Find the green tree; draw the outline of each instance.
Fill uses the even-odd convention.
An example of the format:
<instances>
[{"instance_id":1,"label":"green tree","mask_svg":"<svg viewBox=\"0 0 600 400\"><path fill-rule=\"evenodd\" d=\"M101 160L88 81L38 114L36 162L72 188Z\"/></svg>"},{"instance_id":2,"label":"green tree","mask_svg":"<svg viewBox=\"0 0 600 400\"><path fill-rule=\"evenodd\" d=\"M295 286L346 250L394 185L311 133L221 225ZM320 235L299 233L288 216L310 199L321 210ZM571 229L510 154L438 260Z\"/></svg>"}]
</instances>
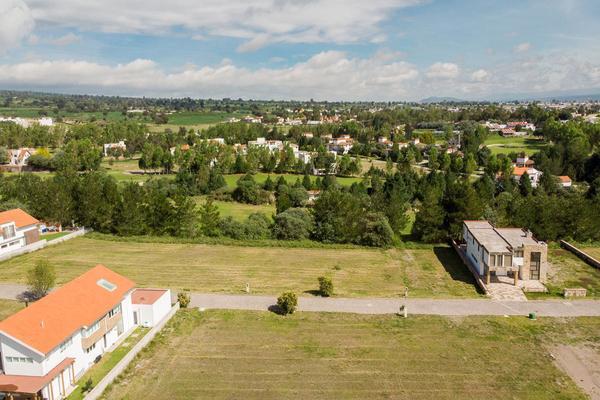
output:
<instances>
[{"instance_id":1,"label":"green tree","mask_svg":"<svg viewBox=\"0 0 600 400\"><path fill-rule=\"evenodd\" d=\"M297 307L298 301L297 295L293 292L290 291L282 293L277 300L277 304L279 311L282 315L286 315L294 313Z\"/></svg>"},{"instance_id":2,"label":"green tree","mask_svg":"<svg viewBox=\"0 0 600 400\"><path fill-rule=\"evenodd\" d=\"M218 208L213 202L212 198L208 197L200 209L200 215L201 233L206 236L219 236L220 213Z\"/></svg>"},{"instance_id":3,"label":"green tree","mask_svg":"<svg viewBox=\"0 0 600 400\"><path fill-rule=\"evenodd\" d=\"M32 269L28 271L27 280L28 289L35 300L42 298L51 290L55 283L56 275L54 268L47 260L38 260Z\"/></svg>"},{"instance_id":4,"label":"green tree","mask_svg":"<svg viewBox=\"0 0 600 400\"><path fill-rule=\"evenodd\" d=\"M318 278L319 286L319 292L321 296L325 297L329 297L333 295L333 282L332 282L331 278L323 276L322 276Z\"/></svg>"}]
</instances>

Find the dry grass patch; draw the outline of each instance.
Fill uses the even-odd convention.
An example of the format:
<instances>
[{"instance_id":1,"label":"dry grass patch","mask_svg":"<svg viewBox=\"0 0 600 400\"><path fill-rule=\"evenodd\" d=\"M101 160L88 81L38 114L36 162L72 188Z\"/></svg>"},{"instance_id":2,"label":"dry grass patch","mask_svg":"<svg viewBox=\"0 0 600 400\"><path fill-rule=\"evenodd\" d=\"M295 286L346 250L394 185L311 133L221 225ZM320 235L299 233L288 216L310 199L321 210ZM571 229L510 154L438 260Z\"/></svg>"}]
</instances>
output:
<instances>
[{"instance_id":1,"label":"dry grass patch","mask_svg":"<svg viewBox=\"0 0 600 400\"><path fill-rule=\"evenodd\" d=\"M470 317L458 320L439 317L413 317L406 320L393 316L374 316L322 313L299 313L284 318L267 312L226 311L199 312L194 310L180 311L159 336L104 395L105 399L163 399L166 393L172 398L248 399L362 399L369 398L424 399L585 399L572 381L555 367L540 341L551 336L546 331L573 331L578 340L590 340L600 329L599 319L564 322L545 319L532 322L524 318Z\"/></svg>"},{"instance_id":2,"label":"dry grass patch","mask_svg":"<svg viewBox=\"0 0 600 400\"><path fill-rule=\"evenodd\" d=\"M391 297L403 294L406 285L413 297L471 298L479 296L469 273L453 250L447 247L412 250L293 248L251 247L212 245L121 242L87 238L83 237L0 263L0 281L24 283L27 269L32 267L38 259L47 259L55 266L59 283L63 283L79 275L96 264L100 263L134 280L140 286L161 287L206 292L239 293L249 282L253 293L266 294L278 294L285 290L292 290L300 294L316 289L318 276L332 277L336 296L376 296Z\"/></svg>"}]
</instances>

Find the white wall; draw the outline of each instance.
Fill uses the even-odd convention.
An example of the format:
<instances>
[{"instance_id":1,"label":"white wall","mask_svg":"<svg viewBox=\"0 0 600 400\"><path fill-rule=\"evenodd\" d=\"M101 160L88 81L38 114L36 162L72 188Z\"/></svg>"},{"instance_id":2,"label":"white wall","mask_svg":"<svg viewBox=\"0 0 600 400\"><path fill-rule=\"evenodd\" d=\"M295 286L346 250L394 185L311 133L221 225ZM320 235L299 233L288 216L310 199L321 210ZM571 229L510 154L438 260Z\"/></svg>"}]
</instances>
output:
<instances>
[{"instance_id":1,"label":"white wall","mask_svg":"<svg viewBox=\"0 0 600 400\"><path fill-rule=\"evenodd\" d=\"M44 375L42 363L44 357L3 334L0 334L0 351L2 354L2 362L5 374L10 375L40 376ZM7 357L11 357L28 358L32 359L32 363L26 362L7 362Z\"/></svg>"},{"instance_id":2,"label":"white wall","mask_svg":"<svg viewBox=\"0 0 600 400\"><path fill-rule=\"evenodd\" d=\"M137 312L138 318L137 322L139 326L148 327L153 327L167 315L171 309L171 293L168 289L160 298L151 305L139 304L133 304L133 311Z\"/></svg>"}]
</instances>

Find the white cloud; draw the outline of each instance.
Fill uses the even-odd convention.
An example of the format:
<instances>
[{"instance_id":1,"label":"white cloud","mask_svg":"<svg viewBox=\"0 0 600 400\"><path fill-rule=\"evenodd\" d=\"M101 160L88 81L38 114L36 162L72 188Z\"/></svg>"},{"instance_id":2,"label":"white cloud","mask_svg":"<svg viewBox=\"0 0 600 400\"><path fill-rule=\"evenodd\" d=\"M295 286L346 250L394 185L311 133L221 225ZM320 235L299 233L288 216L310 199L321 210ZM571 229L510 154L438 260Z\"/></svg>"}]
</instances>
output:
<instances>
[{"instance_id":1,"label":"white cloud","mask_svg":"<svg viewBox=\"0 0 600 400\"><path fill-rule=\"evenodd\" d=\"M18 46L22 40L29 36L35 25L34 20L28 7L22 0L2 0L0 3L0 55L10 48Z\"/></svg>"},{"instance_id":2,"label":"white cloud","mask_svg":"<svg viewBox=\"0 0 600 400\"><path fill-rule=\"evenodd\" d=\"M457 77L460 73L460 69L457 64L451 63L438 62L428 67L426 74L427 77L437 79L452 79Z\"/></svg>"},{"instance_id":3,"label":"white cloud","mask_svg":"<svg viewBox=\"0 0 600 400\"><path fill-rule=\"evenodd\" d=\"M514 52L519 53L524 53L528 52L531 48L531 44L528 42L523 42L514 47Z\"/></svg>"},{"instance_id":4,"label":"white cloud","mask_svg":"<svg viewBox=\"0 0 600 400\"><path fill-rule=\"evenodd\" d=\"M136 60L130 63L113 66L81 61L35 61L9 65L0 65L0 85L7 87L21 87L45 89L62 88L67 90L128 95L265 98L288 99L339 99L354 100L371 98L384 99L407 98L420 74L414 66L405 62L386 62L373 58L350 58L343 52L329 51L316 54L306 61L285 68L263 68L252 70L226 62L216 66L200 66L187 65L176 72L166 72L151 60Z\"/></svg>"},{"instance_id":5,"label":"white cloud","mask_svg":"<svg viewBox=\"0 0 600 400\"><path fill-rule=\"evenodd\" d=\"M471 74L471 80L477 82L482 82L489 78L489 72L484 69L478 69Z\"/></svg>"},{"instance_id":6,"label":"white cloud","mask_svg":"<svg viewBox=\"0 0 600 400\"><path fill-rule=\"evenodd\" d=\"M166 12L164 0L114 0L92 1L70 0L26 0L36 20L61 26L93 31L162 34L183 27L193 36L215 35L239 38L247 41L238 50L251 51L273 42L298 43L334 43L379 42L385 40L385 36L379 24L388 19L394 10L422 3L426 0L320 0L300 1L278 0L209 0L170 0Z\"/></svg>"},{"instance_id":7,"label":"white cloud","mask_svg":"<svg viewBox=\"0 0 600 400\"><path fill-rule=\"evenodd\" d=\"M49 43L56 46L67 46L81 41L81 37L73 33L69 33L65 35L57 38L51 39L48 40Z\"/></svg>"}]
</instances>

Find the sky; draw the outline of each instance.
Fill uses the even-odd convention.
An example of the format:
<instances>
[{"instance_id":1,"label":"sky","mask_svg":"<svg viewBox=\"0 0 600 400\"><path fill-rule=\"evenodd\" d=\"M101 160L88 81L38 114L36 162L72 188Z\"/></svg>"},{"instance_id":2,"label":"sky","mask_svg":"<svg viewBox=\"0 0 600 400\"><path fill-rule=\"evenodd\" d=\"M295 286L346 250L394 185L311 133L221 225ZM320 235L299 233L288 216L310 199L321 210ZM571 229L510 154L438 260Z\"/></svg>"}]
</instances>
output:
<instances>
[{"instance_id":1,"label":"sky","mask_svg":"<svg viewBox=\"0 0 600 400\"><path fill-rule=\"evenodd\" d=\"M160 0L0 0L0 88L89 94L164 97L324 100L411 101L433 96L448 96L471 100L551 94L600 94L600 0Z\"/></svg>"}]
</instances>

